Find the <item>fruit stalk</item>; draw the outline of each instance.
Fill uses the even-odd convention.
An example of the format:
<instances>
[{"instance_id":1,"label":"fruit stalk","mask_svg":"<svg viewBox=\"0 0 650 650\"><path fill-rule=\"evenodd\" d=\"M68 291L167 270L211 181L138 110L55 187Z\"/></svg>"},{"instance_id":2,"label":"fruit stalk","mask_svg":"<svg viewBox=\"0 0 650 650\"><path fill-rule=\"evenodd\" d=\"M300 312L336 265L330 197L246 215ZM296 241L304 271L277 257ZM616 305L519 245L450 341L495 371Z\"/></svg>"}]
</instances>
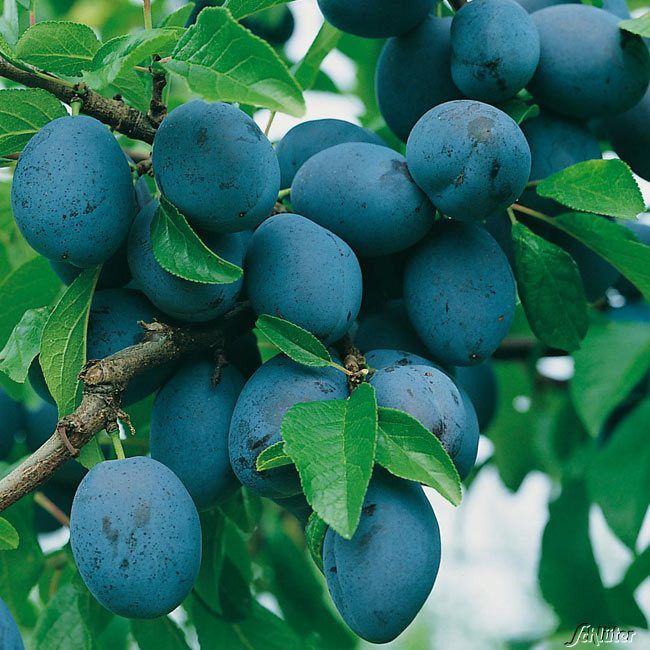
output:
<instances>
[{"instance_id":1,"label":"fruit stalk","mask_svg":"<svg viewBox=\"0 0 650 650\"><path fill-rule=\"evenodd\" d=\"M84 384L82 402L73 413L60 419L55 432L42 446L0 481L0 512L48 480L61 465L72 457L71 450L78 450L91 440L94 435L103 430L110 432L116 430L122 392L133 377L147 369L182 357L190 353L216 347L222 347L227 339L252 328L255 318L247 303L240 303L217 323L206 327L175 328L161 323L142 324L146 333L143 341L103 359L89 362L80 377Z\"/></svg>"}]
</instances>

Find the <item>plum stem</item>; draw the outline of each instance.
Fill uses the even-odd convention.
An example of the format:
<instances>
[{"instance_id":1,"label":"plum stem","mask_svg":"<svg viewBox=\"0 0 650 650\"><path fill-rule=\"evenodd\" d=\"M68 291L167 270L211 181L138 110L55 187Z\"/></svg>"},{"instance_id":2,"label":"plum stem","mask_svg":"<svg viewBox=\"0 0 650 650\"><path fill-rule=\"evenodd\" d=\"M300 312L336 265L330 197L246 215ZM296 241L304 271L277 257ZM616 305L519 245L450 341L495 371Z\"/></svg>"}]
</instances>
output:
<instances>
[{"instance_id":1,"label":"plum stem","mask_svg":"<svg viewBox=\"0 0 650 650\"><path fill-rule=\"evenodd\" d=\"M151 0L143 0L143 6L144 24L145 30L150 31L152 28L151 2Z\"/></svg>"},{"instance_id":2,"label":"plum stem","mask_svg":"<svg viewBox=\"0 0 650 650\"><path fill-rule=\"evenodd\" d=\"M551 224L553 220L545 214L522 205L515 203L510 206L512 210L520 212L547 222Z\"/></svg>"},{"instance_id":3,"label":"plum stem","mask_svg":"<svg viewBox=\"0 0 650 650\"><path fill-rule=\"evenodd\" d=\"M37 505L47 512L63 526L69 528L70 526L70 519L60 508L43 493L37 490L34 495L34 500Z\"/></svg>"},{"instance_id":4,"label":"plum stem","mask_svg":"<svg viewBox=\"0 0 650 650\"><path fill-rule=\"evenodd\" d=\"M285 189L281 189L278 194L278 201L280 201L284 198L290 195L291 191L291 188L287 188Z\"/></svg>"},{"instance_id":5,"label":"plum stem","mask_svg":"<svg viewBox=\"0 0 650 650\"><path fill-rule=\"evenodd\" d=\"M512 225L515 225L517 222L517 220L513 210L510 206L508 209L507 207L507 213Z\"/></svg>"},{"instance_id":6,"label":"plum stem","mask_svg":"<svg viewBox=\"0 0 650 650\"><path fill-rule=\"evenodd\" d=\"M125 459L125 455L120 436L119 428L118 430L111 432L110 435L111 440L117 459L121 460Z\"/></svg>"}]
</instances>

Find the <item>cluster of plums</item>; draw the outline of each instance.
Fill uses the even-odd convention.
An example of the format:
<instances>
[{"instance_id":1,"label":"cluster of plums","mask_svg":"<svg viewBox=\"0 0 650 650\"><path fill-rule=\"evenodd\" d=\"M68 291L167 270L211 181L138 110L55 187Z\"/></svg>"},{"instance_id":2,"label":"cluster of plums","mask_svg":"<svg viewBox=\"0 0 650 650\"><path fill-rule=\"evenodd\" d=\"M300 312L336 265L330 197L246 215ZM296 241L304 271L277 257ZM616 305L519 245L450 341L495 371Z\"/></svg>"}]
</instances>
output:
<instances>
[{"instance_id":1,"label":"cluster of plums","mask_svg":"<svg viewBox=\"0 0 650 650\"><path fill-rule=\"evenodd\" d=\"M31 247L49 259L55 272L68 284L85 268L103 264L88 326L88 358L102 358L139 341L139 322L201 323L219 318L245 297L257 313L279 316L307 329L330 346L348 333L366 355L379 405L407 411L439 438L464 479L476 461L479 432L489 425L496 403L496 383L489 359L508 332L517 302L506 210L517 199L554 215L560 208L535 196L525 185L582 160L601 157L596 129L606 129L620 154L642 175L648 159L636 155L638 140L627 131L646 128L650 58L642 39L618 30L616 16L603 9L576 4L551 6L530 14L513 0L473 0L450 19L434 17L432 0L318 0L327 19L345 31L369 37L389 37L377 67L377 99L387 123L407 143L404 157L367 129L339 120L308 121L294 128L274 147L253 120L236 106L195 100L174 109L161 124L153 142L152 161L156 185L217 255L244 268L244 279L230 284L197 284L171 274L156 261L150 227L158 206L142 178L134 184L128 160L108 128L89 116L62 117L48 124L29 141L16 166L11 192L15 221ZM129 405L157 391L151 419L150 455L100 463L82 478L76 466L64 467L50 483L72 481L71 545L80 573L91 592L108 609L121 616L151 618L170 612L190 593L202 560L199 511L222 503L242 485L285 506L304 523L309 513L293 466L259 473L254 463L262 450L279 441L282 416L296 403L347 398L347 378L335 369L306 368L281 355L261 365L254 337L244 333L226 350L229 360L215 384L214 362L200 357L142 373L131 382L123 398ZM355 632L373 642L389 642L409 624L432 589L440 561L440 536L435 516L421 487L376 469L368 491L359 528L350 541L328 530L322 552L329 592L344 619ZM595 299L617 280L613 269L573 241L558 241L577 258L589 296ZM27 430L31 449L51 434L56 415L37 360L30 370L30 380L45 402ZM526 86L542 106L542 114L520 126L494 104L513 97ZM24 412L8 401L2 407L7 441L23 426ZM290 213L275 206L282 188L290 190Z\"/></svg>"}]
</instances>

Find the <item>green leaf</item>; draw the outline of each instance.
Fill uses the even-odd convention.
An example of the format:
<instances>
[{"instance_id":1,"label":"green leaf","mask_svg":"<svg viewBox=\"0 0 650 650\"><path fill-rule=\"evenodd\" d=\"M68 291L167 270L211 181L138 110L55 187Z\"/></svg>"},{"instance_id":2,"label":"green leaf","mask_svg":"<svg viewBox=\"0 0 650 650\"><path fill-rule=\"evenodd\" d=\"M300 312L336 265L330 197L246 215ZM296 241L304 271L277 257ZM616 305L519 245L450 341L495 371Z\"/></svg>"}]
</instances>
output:
<instances>
[{"instance_id":1,"label":"green leaf","mask_svg":"<svg viewBox=\"0 0 650 650\"><path fill-rule=\"evenodd\" d=\"M547 345L569 351L577 350L589 327L588 306L580 273L575 262L568 253L556 245L538 236L521 223L515 223L512 228L515 264L514 269L517 281L517 288L531 328L537 337Z\"/></svg>"},{"instance_id":2,"label":"green leaf","mask_svg":"<svg viewBox=\"0 0 650 650\"><path fill-rule=\"evenodd\" d=\"M638 18L623 20L619 22L619 28L645 38L650 38L650 12L647 12Z\"/></svg>"},{"instance_id":3,"label":"green leaf","mask_svg":"<svg viewBox=\"0 0 650 650\"><path fill-rule=\"evenodd\" d=\"M552 224L577 239L606 260L620 272L641 291L646 300L650 300L650 247L640 242L634 233L622 225L594 215L579 213L570 213L558 216L552 220Z\"/></svg>"},{"instance_id":4,"label":"green leaf","mask_svg":"<svg viewBox=\"0 0 650 650\"><path fill-rule=\"evenodd\" d=\"M24 383L26 379L30 365L39 352L43 330L51 310L45 307L27 310L14 329L4 348L0 353L0 371L4 372L9 378L18 383Z\"/></svg>"},{"instance_id":5,"label":"green leaf","mask_svg":"<svg viewBox=\"0 0 650 650\"><path fill-rule=\"evenodd\" d=\"M168 56L185 30L177 28L159 28L130 35L116 37L107 42L95 53L92 63L91 73L85 77L89 85L97 89L104 88L133 70L133 66L149 61L153 55Z\"/></svg>"},{"instance_id":6,"label":"green leaf","mask_svg":"<svg viewBox=\"0 0 650 650\"><path fill-rule=\"evenodd\" d=\"M76 408L79 392L79 383L78 376L86 361L86 348L87 326L91 301L101 267L96 267L82 272L66 290L52 311L44 327L41 347L40 362L47 385L58 407L60 416L69 414Z\"/></svg>"},{"instance_id":7,"label":"green leaf","mask_svg":"<svg viewBox=\"0 0 650 650\"><path fill-rule=\"evenodd\" d=\"M90 441L79 450L79 454L75 460L87 469L91 469L98 464L105 461L104 455L96 437L93 437Z\"/></svg>"},{"instance_id":8,"label":"green leaf","mask_svg":"<svg viewBox=\"0 0 650 650\"><path fill-rule=\"evenodd\" d=\"M286 3L291 0L226 0L223 6L229 10L235 19L239 20L247 16L264 10L270 7Z\"/></svg>"},{"instance_id":9,"label":"green leaf","mask_svg":"<svg viewBox=\"0 0 650 650\"><path fill-rule=\"evenodd\" d=\"M195 2L188 2L175 11L166 16L161 23L159 27L185 27L186 23L193 11L195 6Z\"/></svg>"},{"instance_id":10,"label":"green leaf","mask_svg":"<svg viewBox=\"0 0 650 650\"><path fill-rule=\"evenodd\" d=\"M306 643L305 639L299 638L285 622L257 603L253 601L251 614L243 621L235 623L230 622L216 615L203 600L194 598L192 609L193 619L201 648L208 648L234 650L287 650L293 648L300 648L306 650L311 650L312 646ZM151 648L151 650L164 650L160 648ZM140 650L150 650L148 647Z\"/></svg>"},{"instance_id":11,"label":"green leaf","mask_svg":"<svg viewBox=\"0 0 650 650\"><path fill-rule=\"evenodd\" d=\"M260 472L273 469L292 464L294 463L289 456L284 452L284 441L279 441L279 442L264 449L258 456L256 462L256 469Z\"/></svg>"},{"instance_id":12,"label":"green leaf","mask_svg":"<svg viewBox=\"0 0 650 650\"><path fill-rule=\"evenodd\" d=\"M152 620L143 620L131 619L131 632L140 650L190 650L182 630L167 616L163 616Z\"/></svg>"},{"instance_id":13,"label":"green leaf","mask_svg":"<svg viewBox=\"0 0 650 650\"><path fill-rule=\"evenodd\" d=\"M188 29L172 54L172 60L164 64L167 69L185 78L190 88L208 100L242 103L300 116L304 114L305 106L301 88L272 47L240 25L234 20L228 10L222 7L202 9L196 24Z\"/></svg>"},{"instance_id":14,"label":"green leaf","mask_svg":"<svg viewBox=\"0 0 650 650\"><path fill-rule=\"evenodd\" d=\"M221 512L243 532L249 534L253 532L258 526L262 513L262 502L260 496L243 487L219 507Z\"/></svg>"},{"instance_id":15,"label":"green leaf","mask_svg":"<svg viewBox=\"0 0 650 650\"><path fill-rule=\"evenodd\" d=\"M14 550L7 550L0 552L0 595L20 624L30 628L36 624L36 617L33 603L28 600L28 595L38 581L44 566L44 560L42 551L37 539L34 523L34 503L32 497L25 497L2 513L4 518L16 529L20 540L18 547Z\"/></svg>"},{"instance_id":16,"label":"green leaf","mask_svg":"<svg viewBox=\"0 0 650 650\"><path fill-rule=\"evenodd\" d=\"M59 293L61 285L60 281L45 258L39 256L27 261L9 274L0 283L0 304L3 308L0 312L0 345L4 346L8 340L15 326L27 310L48 305Z\"/></svg>"},{"instance_id":17,"label":"green leaf","mask_svg":"<svg viewBox=\"0 0 650 650\"><path fill-rule=\"evenodd\" d=\"M298 404L289 409L283 418L281 430L286 452L293 460L299 473L304 493L309 503L322 519L346 539L350 539L358 526L364 499L372 471L377 440L377 407L374 389L370 384L361 384L348 399Z\"/></svg>"},{"instance_id":18,"label":"green leaf","mask_svg":"<svg viewBox=\"0 0 650 650\"><path fill-rule=\"evenodd\" d=\"M200 513L202 537L202 553L200 571L194 586L195 593L218 610L220 608L219 595L219 583L224 556L223 538L225 523L223 514L217 508Z\"/></svg>"},{"instance_id":19,"label":"green leaf","mask_svg":"<svg viewBox=\"0 0 650 650\"><path fill-rule=\"evenodd\" d=\"M274 345L293 360L303 365L314 367L324 367L331 364L331 356L325 347L313 334L290 322L280 318L264 314L259 317L256 323L256 328Z\"/></svg>"},{"instance_id":20,"label":"green leaf","mask_svg":"<svg viewBox=\"0 0 650 650\"><path fill-rule=\"evenodd\" d=\"M19 59L37 67L54 73L73 77L80 76L83 70L90 69L93 58L100 44L92 29L85 24L61 21L45 21L37 23L28 29L20 38L16 46L16 55Z\"/></svg>"},{"instance_id":21,"label":"green leaf","mask_svg":"<svg viewBox=\"0 0 650 650\"><path fill-rule=\"evenodd\" d=\"M650 329L646 323L620 322L611 322L604 324L593 324L580 350L574 354L575 364L575 374L570 385L571 395L579 415L593 437L597 436L606 419L618 404L622 402L650 369Z\"/></svg>"},{"instance_id":22,"label":"green leaf","mask_svg":"<svg viewBox=\"0 0 650 650\"><path fill-rule=\"evenodd\" d=\"M528 119L529 119L539 116L540 112L540 107L536 104L530 105L520 99L514 98L496 106L498 108L507 114L519 125Z\"/></svg>"},{"instance_id":23,"label":"green leaf","mask_svg":"<svg viewBox=\"0 0 650 650\"><path fill-rule=\"evenodd\" d=\"M408 414L398 410L380 407L379 412L376 461L394 475L409 480L416 481L436 489L440 494L454 505L459 505L462 499L462 494L460 478L454 464L437 437L417 420Z\"/></svg>"},{"instance_id":24,"label":"green leaf","mask_svg":"<svg viewBox=\"0 0 650 650\"><path fill-rule=\"evenodd\" d=\"M161 197L161 201L151 223L151 238L154 256L163 269L174 275L193 282L209 284L227 284L239 280L243 273L241 268L222 259L206 246L188 224L185 218L165 197Z\"/></svg>"},{"instance_id":25,"label":"green leaf","mask_svg":"<svg viewBox=\"0 0 650 650\"><path fill-rule=\"evenodd\" d=\"M324 572L322 553L324 541L328 526L315 512L312 512L309 518L307 526L305 530L305 538L309 552L314 562L321 572Z\"/></svg>"},{"instance_id":26,"label":"green leaf","mask_svg":"<svg viewBox=\"0 0 650 650\"><path fill-rule=\"evenodd\" d=\"M19 545L19 534L12 524L4 518L0 517L0 551L13 550L17 549Z\"/></svg>"},{"instance_id":27,"label":"green leaf","mask_svg":"<svg viewBox=\"0 0 650 650\"><path fill-rule=\"evenodd\" d=\"M647 443L647 424L650 420L650 399L647 399L620 423L606 446L600 449L593 459L587 473L587 484L592 500L600 506L613 532L633 551L650 502L650 447Z\"/></svg>"},{"instance_id":28,"label":"green leaf","mask_svg":"<svg viewBox=\"0 0 650 650\"><path fill-rule=\"evenodd\" d=\"M588 621L600 621L611 620L603 586L594 557L589 537L589 505L584 484L580 481L575 481L565 485L559 498L549 505L549 519L543 535L541 560L539 566L539 581L543 596L554 608L560 620L567 628L574 629L577 624ZM579 585L579 597L576 597L576 585Z\"/></svg>"},{"instance_id":29,"label":"green leaf","mask_svg":"<svg viewBox=\"0 0 650 650\"><path fill-rule=\"evenodd\" d=\"M20 152L32 136L49 122L67 114L61 102L47 91L40 89L6 89L0 91L0 155L5 155Z\"/></svg>"},{"instance_id":30,"label":"green leaf","mask_svg":"<svg viewBox=\"0 0 650 650\"><path fill-rule=\"evenodd\" d=\"M322 63L325 58L337 45L343 33L325 21L318 33L302 60L294 66L293 72L297 81L304 90L309 90L314 86Z\"/></svg>"},{"instance_id":31,"label":"green leaf","mask_svg":"<svg viewBox=\"0 0 650 650\"><path fill-rule=\"evenodd\" d=\"M84 616L79 588L72 581L59 588L39 618L34 634L34 650L66 650L71 647L77 650L93 650L93 633Z\"/></svg>"},{"instance_id":32,"label":"green leaf","mask_svg":"<svg viewBox=\"0 0 650 650\"><path fill-rule=\"evenodd\" d=\"M553 199L575 210L628 219L633 219L646 208L638 186L627 164L617 158L608 160L590 160L573 165L552 175L541 181L537 188L537 193L543 197Z\"/></svg>"}]
</instances>

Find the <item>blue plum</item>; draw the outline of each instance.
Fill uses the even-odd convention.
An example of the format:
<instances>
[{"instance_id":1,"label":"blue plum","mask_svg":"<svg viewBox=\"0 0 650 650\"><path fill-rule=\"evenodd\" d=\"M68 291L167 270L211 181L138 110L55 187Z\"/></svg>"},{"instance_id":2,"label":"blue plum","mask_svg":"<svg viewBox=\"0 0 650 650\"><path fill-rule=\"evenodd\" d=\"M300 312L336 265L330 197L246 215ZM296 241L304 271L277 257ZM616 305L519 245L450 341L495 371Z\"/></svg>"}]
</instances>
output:
<instances>
[{"instance_id":1,"label":"blue plum","mask_svg":"<svg viewBox=\"0 0 650 650\"><path fill-rule=\"evenodd\" d=\"M440 370L446 374L450 374L447 371L437 364L424 357L403 350L387 349L374 349L366 353L365 357L368 367L374 369L384 369L388 367L398 367L414 365L423 366L428 366Z\"/></svg>"},{"instance_id":2,"label":"blue plum","mask_svg":"<svg viewBox=\"0 0 650 650\"><path fill-rule=\"evenodd\" d=\"M103 358L141 341L144 333L138 322L150 323L162 317L154 307L140 292L130 289L106 289L95 293L91 306L88 326L87 355L88 360ZM165 380L173 368L169 363L146 370L132 379L123 396L123 403L127 405L139 401L156 390Z\"/></svg>"},{"instance_id":3,"label":"blue plum","mask_svg":"<svg viewBox=\"0 0 650 650\"><path fill-rule=\"evenodd\" d=\"M650 130L648 126L650 122L650 89L648 89L640 102L624 113L606 120L605 127L609 138L616 153L631 167L634 172L646 180L650 180L650 157L647 153L650 149Z\"/></svg>"},{"instance_id":4,"label":"blue plum","mask_svg":"<svg viewBox=\"0 0 650 650\"><path fill-rule=\"evenodd\" d=\"M10 611L2 599L0 599L0 641L2 641L2 650L24 650L24 645L17 625Z\"/></svg>"},{"instance_id":5,"label":"blue plum","mask_svg":"<svg viewBox=\"0 0 650 650\"><path fill-rule=\"evenodd\" d=\"M203 322L212 320L224 314L234 306L242 287L243 279L229 284L203 284L186 280L174 275L163 269L154 256L151 240L151 223L158 207L158 203L154 201L145 206L138 215L135 220L128 239L128 261L133 277L141 291L164 313L179 320L190 322ZM220 234L208 232L202 234L203 241L211 250L224 259L238 266L242 265L245 252L245 242L241 233Z\"/></svg>"},{"instance_id":6,"label":"blue plum","mask_svg":"<svg viewBox=\"0 0 650 650\"><path fill-rule=\"evenodd\" d=\"M241 375L232 365L221 368L218 384L214 384L215 364L208 359L194 359L183 364L166 383L156 396L151 417L150 442L151 457L169 467L182 481L199 509L207 508L225 500L237 489L238 484L231 469L228 452L228 437L231 419L235 404L244 383Z\"/></svg>"},{"instance_id":7,"label":"blue plum","mask_svg":"<svg viewBox=\"0 0 650 650\"><path fill-rule=\"evenodd\" d=\"M424 237L434 224L435 210L424 193L413 180L403 156L385 147L366 143L348 143L332 147L313 156L301 167L293 181L291 195L292 206L299 213L338 235L361 256L378 256L392 254L410 247Z\"/></svg>"},{"instance_id":8,"label":"blue plum","mask_svg":"<svg viewBox=\"0 0 650 650\"><path fill-rule=\"evenodd\" d=\"M326 533L323 548L324 571L330 595L343 619L356 634L373 643L387 643L401 634L412 621L422 607L433 587L438 573L441 555L440 533L436 517L421 487L415 483L396 478L380 470L376 470L368 488L358 529L350 540L345 540L330 528Z\"/></svg>"},{"instance_id":9,"label":"blue plum","mask_svg":"<svg viewBox=\"0 0 650 650\"><path fill-rule=\"evenodd\" d=\"M11 193L12 210L17 224L28 243L39 253L52 260L68 262L80 267L89 267L102 263L115 254L126 238L134 213L134 192L129 165L119 145L106 126L94 118L83 116L66 116L50 122L31 138L21 155L14 174Z\"/></svg>"},{"instance_id":10,"label":"blue plum","mask_svg":"<svg viewBox=\"0 0 650 650\"><path fill-rule=\"evenodd\" d=\"M256 336L251 332L247 332L232 339L227 342L224 350L227 361L235 366L240 373L247 379L261 366L262 362L260 351Z\"/></svg>"},{"instance_id":11,"label":"blue plum","mask_svg":"<svg viewBox=\"0 0 650 650\"><path fill-rule=\"evenodd\" d=\"M580 4L580 0L518 0L516 1L530 13L543 9L543 8L561 4ZM611 13L623 19L630 18L630 12L625 0L602 0L602 9Z\"/></svg>"},{"instance_id":12,"label":"blue plum","mask_svg":"<svg viewBox=\"0 0 650 650\"><path fill-rule=\"evenodd\" d=\"M246 254L245 271L247 294L256 313L282 317L308 330L328 343L338 340L350 329L359 311L362 293L362 278L358 260L347 244L333 233L301 216L294 214L280 214L269 219L254 233Z\"/></svg>"},{"instance_id":13,"label":"blue plum","mask_svg":"<svg viewBox=\"0 0 650 650\"><path fill-rule=\"evenodd\" d=\"M270 142L252 119L237 107L222 103L207 103L200 100L193 100L172 110L158 129L153 142L152 161L156 180L162 192L192 224L201 229L222 233L235 232L256 227L271 214L280 188L280 172L276 154Z\"/></svg>"},{"instance_id":14,"label":"blue plum","mask_svg":"<svg viewBox=\"0 0 650 650\"><path fill-rule=\"evenodd\" d=\"M451 55L450 38L451 18L438 18L430 14L424 22L415 29L401 36L389 39L384 46L378 61L376 71L376 91L379 108L384 119L392 131L405 142L414 125L429 110L442 103L461 98L461 94L452 81L450 70L450 59Z\"/></svg>"},{"instance_id":15,"label":"blue plum","mask_svg":"<svg viewBox=\"0 0 650 650\"><path fill-rule=\"evenodd\" d=\"M261 366L246 383L237 401L232 418L229 436L229 447L230 461L236 476L243 485L261 495L276 499L291 497L301 492L297 473L293 467L285 467L260 473L255 468L257 456L266 448L281 440L280 428L285 412L297 403L347 398L348 392L345 376L334 368L310 368L302 366L283 356L277 356Z\"/></svg>"},{"instance_id":16,"label":"blue plum","mask_svg":"<svg viewBox=\"0 0 650 650\"><path fill-rule=\"evenodd\" d=\"M25 408L25 439L28 450L33 452L49 439L55 432L58 419L58 409L48 401L44 401L35 408ZM75 486L80 482L87 472L82 465L74 460L69 460L56 471L53 480L57 482Z\"/></svg>"},{"instance_id":17,"label":"blue plum","mask_svg":"<svg viewBox=\"0 0 650 650\"><path fill-rule=\"evenodd\" d=\"M478 421L479 429L483 431L487 430L496 412L498 404L498 387L496 375L491 360L484 363L470 367L458 367L455 374L456 382L466 393L474 407Z\"/></svg>"},{"instance_id":18,"label":"blue plum","mask_svg":"<svg viewBox=\"0 0 650 650\"><path fill-rule=\"evenodd\" d=\"M265 10L258 12L243 19L240 23L252 32L272 45L276 46L280 46L286 43L292 35L295 27L295 20L291 11L288 6L284 5L272 6Z\"/></svg>"},{"instance_id":19,"label":"blue plum","mask_svg":"<svg viewBox=\"0 0 650 650\"><path fill-rule=\"evenodd\" d=\"M289 130L278 144L276 150L281 172L281 188L289 188L296 174L303 164L313 156L321 151L340 144L352 142L363 142L385 146L383 140L371 131L346 121L337 119L321 119L303 122Z\"/></svg>"},{"instance_id":20,"label":"blue plum","mask_svg":"<svg viewBox=\"0 0 650 650\"><path fill-rule=\"evenodd\" d=\"M424 357L427 353L427 349L410 323L404 302L402 299L389 301L380 308L362 314L358 320L358 326L353 337L356 346L363 352L375 349L393 349L404 350Z\"/></svg>"},{"instance_id":21,"label":"blue plum","mask_svg":"<svg viewBox=\"0 0 650 650\"><path fill-rule=\"evenodd\" d=\"M131 275L127 261L127 257L126 246L121 246L115 254L104 263L97 284L97 289L116 288L125 286L131 279ZM64 284L69 285L79 276L83 269L63 261L51 260L50 264L55 272Z\"/></svg>"},{"instance_id":22,"label":"blue plum","mask_svg":"<svg viewBox=\"0 0 650 650\"><path fill-rule=\"evenodd\" d=\"M342 31L359 36L370 38L382 38L399 35L412 29L424 20L435 4L434 0L318 0L318 4L327 21Z\"/></svg>"},{"instance_id":23,"label":"blue plum","mask_svg":"<svg viewBox=\"0 0 650 650\"><path fill-rule=\"evenodd\" d=\"M22 430L24 426L24 412L21 404L16 402L0 387L0 461L8 457L14 445L14 436Z\"/></svg>"},{"instance_id":24,"label":"blue plum","mask_svg":"<svg viewBox=\"0 0 650 650\"><path fill-rule=\"evenodd\" d=\"M459 391L453 381L444 373L428 363L427 365L395 365L382 368L376 371L369 382L375 387L378 406L402 410L414 417L437 437L453 459L458 454L466 424L465 411Z\"/></svg>"},{"instance_id":25,"label":"blue plum","mask_svg":"<svg viewBox=\"0 0 650 650\"><path fill-rule=\"evenodd\" d=\"M512 97L527 85L532 77L539 61L540 48L537 30L528 12L514 0L475 0L462 6L454 16L451 28L451 75L456 86L468 97L488 102L500 102Z\"/></svg>"},{"instance_id":26,"label":"blue plum","mask_svg":"<svg viewBox=\"0 0 650 650\"><path fill-rule=\"evenodd\" d=\"M439 210L448 216L463 221L482 220L507 208L520 196L530 178L530 151L522 131L510 117L495 107L477 101L457 100L440 105L426 113L418 122L408 138L406 158L411 175Z\"/></svg>"},{"instance_id":27,"label":"blue plum","mask_svg":"<svg viewBox=\"0 0 650 650\"><path fill-rule=\"evenodd\" d=\"M459 448L453 460L461 480L465 480L469 475L474 467L477 457L480 434L478 418L471 399L464 389L460 388L459 389L465 411L465 426L461 438Z\"/></svg>"},{"instance_id":28,"label":"blue plum","mask_svg":"<svg viewBox=\"0 0 650 650\"><path fill-rule=\"evenodd\" d=\"M70 539L75 562L88 589L101 604L116 615L132 618L153 618L164 615L176 608L189 593L198 574L201 558L201 532L198 514L192 499L178 477L164 465L150 458L136 457L123 460L107 461L95 466L82 481L75 496L71 514Z\"/></svg>"},{"instance_id":29,"label":"blue plum","mask_svg":"<svg viewBox=\"0 0 650 650\"><path fill-rule=\"evenodd\" d=\"M404 285L404 299L413 326L434 357L442 363L460 366L476 365L491 356L508 332L514 313L516 298L514 278L507 258L495 240L480 226L448 222L439 226L423 244L416 249L406 269Z\"/></svg>"},{"instance_id":30,"label":"blue plum","mask_svg":"<svg viewBox=\"0 0 650 650\"><path fill-rule=\"evenodd\" d=\"M539 32L541 51L539 64L528 88L538 102L562 114L580 118L608 117L629 110L642 99L650 80L650 55L642 38L619 29L617 16L601 9L583 4L565 4L545 8L532 14L532 18Z\"/></svg>"}]
</instances>

